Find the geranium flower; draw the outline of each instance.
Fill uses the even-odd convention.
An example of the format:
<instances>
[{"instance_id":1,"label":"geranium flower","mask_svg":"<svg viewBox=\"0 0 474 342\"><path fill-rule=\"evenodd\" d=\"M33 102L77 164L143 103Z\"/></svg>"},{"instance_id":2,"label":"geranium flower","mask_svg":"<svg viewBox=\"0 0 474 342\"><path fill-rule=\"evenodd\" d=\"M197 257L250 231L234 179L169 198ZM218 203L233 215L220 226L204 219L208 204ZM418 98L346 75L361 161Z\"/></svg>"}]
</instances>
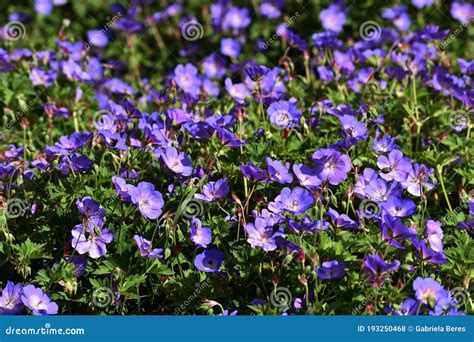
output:
<instances>
[{"instance_id":1,"label":"geranium flower","mask_svg":"<svg viewBox=\"0 0 474 342\"><path fill-rule=\"evenodd\" d=\"M215 182L210 182L203 186L203 194L195 194L193 198L207 202L212 202L217 200L225 196L229 193L229 185L227 179L223 178Z\"/></svg>"},{"instance_id":2,"label":"geranium flower","mask_svg":"<svg viewBox=\"0 0 474 342\"><path fill-rule=\"evenodd\" d=\"M276 222L274 220L270 215L266 217L256 217L255 223L248 223L244 228L248 236L247 240L252 247L252 248L259 247L267 251L272 251L277 248L277 244L276 237L280 236L284 236L283 232L279 229L275 232L274 226Z\"/></svg>"},{"instance_id":3,"label":"geranium flower","mask_svg":"<svg viewBox=\"0 0 474 342\"><path fill-rule=\"evenodd\" d=\"M164 206L164 201L161 193L155 190L155 186L151 183L147 182L140 182L137 187L132 189L131 194L131 198L132 202L136 205L143 216L149 219L153 220L157 218L161 215L163 206Z\"/></svg>"},{"instance_id":4,"label":"geranium flower","mask_svg":"<svg viewBox=\"0 0 474 342\"><path fill-rule=\"evenodd\" d=\"M191 240L197 245L201 247L206 248L208 244L212 243L212 234L211 229L207 227L203 227L202 224L201 220L195 217L193 217L190 223L190 232Z\"/></svg>"},{"instance_id":5,"label":"geranium flower","mask_svg":"<svg viewBox=\"0 0 474 342\"><path fill-rule=\"evenodd\" d=\"M369 282L378 287L382 284L385 278L386 273L398 269L400 265L400 261L397 260L391 263L387 263L381 256L377 254L373 254L363 259L362 263L363 269L363 273L369 275Z\"/></svg>"},{"instance_id":6,"label":"geranium flower","mask_svg":"<svg viewBox=\"0 0 474 342\"><path fill-rule=\"evenodd\" d=\"M274 202L270 202L268 206L271 211L278 213L282 210L289 211L298 215L304 213L308 209L314 204L314 198L309 191L300 187L296 187L293 189L286 187L281 190L279 195L275 198Z\"/></svg>"},{"instance_id":7,"label":"geranium flower","mask_svg":"<svg viewBox=\"0 0 474 342\"><path fill-rule=\"evenodd\" d=\"M44 315L54 315L58 313L58 305L52 301L50 297L39 288L32 285L28 285L23 288L21 298L22 301L25 306L32 310L33 315L41 316Z\"/></svg>"},{"instance_id":8,"label":"geranium flower","mask_svg":"<svg viewBox=\"0 0 474 342\"><path fill-rule=\"evenodd\" d=\"M20 284L15 284L8 280L5 286L0 297L0 315L17 315L21 310L23 306L21 301L22 285Z\"/></svg>"},{"instance_id":9,"label":"geranium flower","mask_svg":"<svg viewBox=\"0 0 474 342\"><path fill-rule=\"evenodd\" d=\"M137 245L139 249L140 255L146 257L157 259L159 259L163 258L162 252L163 254L164 249L161 248L151 249L151 241L146 239L141 236L137 235L134 235L134 240Z\"/></svg>"},{"instance_id":10,"label":"geranium flower","mask_svg":"<svg viewBox=\"0 0 474 342\"><path fill-rule=\"evenodd\" d=\"M406 189L411 194L415 196L421 196L421 193L432 190L436 183L429 178L433 173L433 169L426 166L422 164L416 164L415 162L409 170L406 180L401 182L402 187Z\"/></svg>"},{"instance_id":11,"label":"geranium flower","mask_svg":"<svg viewBox=\"0 0 474 342\"><path fill-rule=\"evenodd\" d=\"M337 279L343 277L346 265L344 262L340 262L336 260L331 260L333 261L326 261L321 264L322 265L317 268L317 277L323 280L332 280Z\"/></svg>"},{"instance_id":12,"label":"geranium flower","mask_svg":"<svg viewBox=\"0 0 474 342\"><path fill-rule=\"evenodd\" d=\"M406 181L407 175L411 168L411 163L409 158L403 156L402 152L398 150L392 150L387 157L383 155L379 156L377 162L377 166L383 171L388 171L386 172L380 172L380 176L387 181L394 180L400 182Z\"/></svg>"},{"instance_id":13,"label":"geranium flower","mask_svg":"<svg viewBox=\"0 0 474 342\"><path fill-rule=\"evenodd\" d=\"M271 158L267 157L266 156L267 169L269 176L269 178L273 181L275 181L281 184L290 183L293 181L293 175L288 171L289 167L289 163L288 163L284 166L280 161L276 160L272 160Z\"/></svg>"},{"instance_id":14,"label":"geranium flower","mask_svg":"<svg viewBox=\"0 0 474 342\"><path fill-rule=\"evenodd\" d=\"M224 259L225 253L219 250L215 249L206 249L195 257L194 264L197 269L201 271L214 273L219 271L222 265Z\"/></svg>"},{"instance_id":15,"label":"geranium flower","mask_svg":"<svg viewBox=\"0 0 474 342\"><path fill-rule=\"evenodd\" d=\"M301 117L301 111L297 110L294 103L287 101L280 101L274 102L268 107L268 112L271 122L275 125L279 127L292 127L299 126L299 122Z\"/></svg>"},{"instance_id":16,"label":"geranium flower","mask_svg":"<svg viewBox=\"0 0 474 342\"><path fill-rule=\"evenodd\" d=\"M315 163L318 178L324 181L326 180L333 185L337 185L343 182L347 178L347 174L351 169L352 167L350 159L347 155L344 155L338 151L330 148L323 148L318 150L314 153L312 157Z\"/></svg>"},{"instance_id":17,"label":"geranium flower","mask_svg":"<svg viewBox=\"0 0 474 342\"><path fill-rule=\"evenodd\" d=\"M188 157L184 152L180 152L174 147L167 147L166 149L162 150L159 154L168 168L174 172L181 175L186 176L190 176L192 172L192 165L191 161Z\"/></svg>"}]
</instances>

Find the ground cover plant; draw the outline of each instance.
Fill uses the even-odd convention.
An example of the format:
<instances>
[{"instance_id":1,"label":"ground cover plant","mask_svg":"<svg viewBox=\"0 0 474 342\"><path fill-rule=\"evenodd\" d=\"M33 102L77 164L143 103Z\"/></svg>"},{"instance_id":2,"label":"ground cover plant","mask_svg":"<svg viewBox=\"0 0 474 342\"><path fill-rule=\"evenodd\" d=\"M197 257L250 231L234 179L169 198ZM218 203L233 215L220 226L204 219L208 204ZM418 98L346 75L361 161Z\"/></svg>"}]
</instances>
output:
<instances>
[{"instance_id":1,"label":"ground cover plant","mask_svg":"<svg viewBox=\"0 0 474 342\"><path fill-rule=\"evenodd\" d=\"M0 16L0 100L1 104L0 187L0 314L47 315L61 314L170 315L453 315L472 314L474 198L473 142L474 68L472 42L474 6L468 2L431 0L389 1L186 1L91 1L37 0L30 2L7 1Z\"/></svg>"}]
</instances>

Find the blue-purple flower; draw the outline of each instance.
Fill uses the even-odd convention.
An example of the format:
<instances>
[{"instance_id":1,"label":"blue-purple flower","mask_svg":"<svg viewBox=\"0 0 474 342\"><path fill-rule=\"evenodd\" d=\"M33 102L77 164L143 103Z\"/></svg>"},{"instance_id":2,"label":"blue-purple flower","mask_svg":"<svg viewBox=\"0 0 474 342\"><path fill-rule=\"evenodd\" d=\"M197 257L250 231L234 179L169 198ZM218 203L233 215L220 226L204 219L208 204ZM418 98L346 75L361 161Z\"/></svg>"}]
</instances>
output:
<instances>
[{"instance_id":1,"label":"blue-purple flower","mask_svg":"<svg viewBox=\"0 0 474 342\"><path fill-rule=\"evenodd\" d=\"M225 256L225 252L215 249L206 249L195 257L194 264L197 269L201 271L214 273L219 271L222 265Z\"/></svg>"},{"instance_id":2,"label":"blue-purple flower","mask_svg":"<svg viewBox=\"0 0 474 342\"><path fill-rule=\"evenodd\" d=\"M213 202L225 196L229 193L229 185L227 179L224 178L214 182L210 182L204 185L201 194L195 194L193 198L207 202Z\"/></svg>"},{"instance_id":3,"label":"blue-purple flower","mask_svg":"<svg viewBox=\"0 0 474 342\"><path fill-rule=\"evenodd\" d=\"M281 190L279 195L275 198L274 202L270 202L268 207L272 211L278 213L283 210L284 211L288 211L298 215L304 213L308 209L314 204L314 198L309 191L305 189L300 187L296 187L293 189L286 187Z\"/></svg>"},{"instance_id":4,"label":"blue-purple flower","mask_svg":"<svg viewBox=\"0 0 474 342\"><path fill-rule=\"evenodd\" d=\"M208 244L212 243L212 233L210 228L208 227L203 227L202 224L201 220L195 217L193 217L190 223L190 236L192 241L197 245L201 247L206 248Z\"/></svg>"},{"instance_id":5,"label":"blue-purple flower","mask_svg":"<svg viewBox=\"0 0 474 342\"><path fill-rule=\"evenodd\" d=\"M131 194L131 199L133 203L137 206L141 214L145 217L152 220L157 219L161 215L163 206L164 206L164 201L161 193L155 190L155 186L151 183L147 182L140 182L137 187L132 189Z\"/></svg>"},{"instance_id":6,"label":"blue-purple flower","mask_svg":"<svg viewBox=\"0 0 474 342\"><path fill-rule=\"evenodd\" d=\"M57 314L59 309L57 304L51 300L50 296L43 292L40 288L37 288L33 285L28 285L22 288L22 292L21 299L24 305L32 311L33 315L41 316L46 315L53 315Z\"/></svg>"},{"instance_id":7,"label":"blue-purple flower","mask_svg":"<svg viewBox=\"0 0 474 342\"><path fill-rule=\"evenodd\" d=\"M331 260L333 261L326 261L321 264L322 265L317 268L317 274L320 279L327 280L332 280L337 279L343 277L346 265L344 262L340 262L336 260Z\"/></svg>"}]
</instances>

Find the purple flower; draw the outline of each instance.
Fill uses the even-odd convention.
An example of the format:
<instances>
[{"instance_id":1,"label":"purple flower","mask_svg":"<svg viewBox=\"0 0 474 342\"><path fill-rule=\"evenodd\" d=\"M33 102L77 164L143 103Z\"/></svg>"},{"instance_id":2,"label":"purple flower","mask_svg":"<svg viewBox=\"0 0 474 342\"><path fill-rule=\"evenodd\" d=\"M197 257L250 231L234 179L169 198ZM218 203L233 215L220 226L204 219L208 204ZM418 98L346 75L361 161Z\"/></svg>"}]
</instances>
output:
<instances>
[{"instance_id":1,"label":"purple flower","mask_svg":"<svg viewBox=\"0 0 474 342\"><path fill-rule=\"evenodd\" d=\"M447 260L443 252L437 252L428 247L426 243L426 240L421 240L414 238L413 237L412 242L418 253L418 256L424 261L426 261L435 264L443 264L447 263Z\"/></svg>"},{"instance_id":2,"label":"purple flower","mask_svg":"<svg viewBox=\"0 0 474 342\"><path fill-rule=\"evenodd\" d=\"M197 68L193 65L188 63L184 66L180 64L175 67L173 79L176 83L184 92L196 97L200 94L201 81L198 76L198 72Z\"/></svg>"},{"instance_id":3,"label":"purple flower","mask_svg":"<svg viewBox=\"0 0 474 342\"><path fill-rule=\"evenodd\" d=\"M382 233L382 239L392 246L399 249L404 249L402 242L404 240L416 237L417 233L414 228L409 228L404 225L399 218L387 214L383 216L381 229Z\"/></svg>"},{"instance_id":4,"label":"purple flower","mask_svg":"<svg viewBox=\"0 0 474 342\"><path fill-rule=\"evenodd\" d=\"M332 260L334 261L329 261L323 262L321 266L317 268L317 272L318 278L322 279L323 280L332 280L337 279L343 277L346 265L344 262L340 262L336 260Z\"/></svg>"},{"instance_id":5,"label":"purple flower","mask_svg":"<svg viewBox=\"0 0 474 342\"><path fill-rule=\"evenodd\" d=\"M255 182L259 182L264 180L268 178L267 177L266 171L250 162L240 166L240 169L243 175L250 181Z\"/></svg>"},{"instance_id":6,"label":"purple flower","mask_svg":"<svg viewBox=\"0 0 474 342\"><path fill-rule=\"evenodd\" d=\"M450 12L453 17L461 23L463 24L468 23L470 18L474 16L474 6L468 2L464 3L456 2L452 2Z\"/></svg>"},{"instance_id":7,"label":"purple flower","mask_svg":"<svg viewBox=\"0 0 474 342\"><path fill-rule=\"evenodd\" d=\"M203 194L195 194L194 197L199 200L207 202L212 202L217 200L225 196L229 193L229 185L227 179L223 178L215 182L209 182L208 184L204 185L202 190Z\"/></svg>"},{"instance_id":8,"label":"purple flower","mask_svg":"<svg viewBox=\"0 0 474 342\"><path fill-rule=\"evenodd\" d=\"M422 7L430 6L434 4L435 0L411 0L411 3L416 7L419 9L424 8Z\"/></svg>"},{"instance_id":9,"label":"purple flower","mask_svg":"<svg viewBox=\"0 0 474 342\"><path fill-rule=\"evenodd\" d=\"M350 159L347 155L344 155L338 151L330 148L321 148L316 151L312 156L316 166L316 170L318 177L323 181L328 180L330 184L337 185L343 182L347 178L347 174L351 169L352 167Z\"/></svg>"},{"instance_id":10,"label":"purple flower","mask_svg":"<svg viewBox=\"0 0 474 342\"><path fill-rule=\"evenodd\" d=\"M328 216L330 217L332 221L334 226L337 228L345 228L354 229L358 227L357 222L351 219L348 215L344 214L340 214L336 211L333 209L328 209L327 212Z\"/></svg>"},{"instance_id":11,"label":"purple flower","mask_svg":"<svg viewBox=\"0 0 474 342\"><path fill-rule=\"evenodd\" d=\"M413 283L413 288L415 291L415 295L418 300L425 304L427 304L430 299L436 301L443 295L444 289L438 282L431 278L425 278L417 277Z\"/></svg>"},{"instance_id":12,"label":"purple flower","mask_svg":"<svg viewBox=\"0 0 474 342\"><path fill-rule=\"evenodd\" d=\"M383 202L392 196L400 196L402 192L399 182L394 182L388 183L384 180L379 178L371 182L365 186L364 191L366 196L376 202Z\"/></svg>"},{"instance_id":13,"label":"purple flower","mask_svg":"<svg viewBox=\"0 0 474 342\"><path fill-rule=\"evenodd\" d=\"M225 74L226 72L225 65L220 56L215 53L214 53L204 58L204 59L202 63L202 67L204 70L204 72L208 77L213 78L221 79Z\"/></svg>"},{"instance_id":14,"label":"purple flower","mask_svg":"<svg viewBox=\"0 0 474 342\"><path fill-rule=\"evenodd\" d=\"M329 223L324 220L323 221L317 220L313 221L307 214L300 223L299 223L287 217L286 221L289 228L294 232L299 234L303 234L308 233L312 234L316 231L321 231L325 230L329 227Z\"/></svg>"},{"instance_id":15,"label":"purple flower","mask_svg":"<svg viewBox=\"0 0 474 342\"><path fill-rule=\"evenodd\" d=\"M131 198L132 202L136 205L143 216L149 219L153 220L157 218L161 215L164 204L162 195L159 191L155 191L155 187L152 183L146 182L140 182L137 187L132 189L131 194Z\"/></svg>"},{"instance_id":16,"label":"purple flower","mask_svg":"<svg viewBox=\"0 0 474 342\"><path fill-rule=\"evenodd\" d=\"M281 14L281 8L283 7L284 1L285 0L264 0L260 5L259 9L260 9L261 14L265 16L270 19L274 19L278 18Z\"/></svg>"},{"instance_id":17,"label":"purple flower","mask_svg":"<svg viewBox=\"0 0 474 342\"><path fill-rule=\"evenodd\" d=\"M138 235L134 235L134 240L137 245L139 249L140 255L146 257L157 259L159 259L163 258L162 252L165 251L161 248L151 249L151 241L143 238L143 237Z\"/></svg>"},{"instance_id":18,"label":"purple flower","mask_svg":"<svg viewBox=\"0 0 474 342\"><path fill-rule=\"evenodd\" d=\"M267 169L269 176L270 179L281 184L290 183L293 181L293 175L288 171L289 167L289 163L287 163L285 167L280 161L276 160L275 161L268 157L266 157Z\"/></svg>"},{"instance_id":19,"label":"purple flower","mask_svg":"<svg viewBox=\"0 0 474 342\"><path fill-rule=\"evenodd\" d=\"M108 45L109 41L108 36L101 30L91 30L87 32L88 40L91 44L97 47L102 48L103 48Z\"/></svg>"},{"instance_id":20,"label":"purple flower","mask_svg":"<svg viewBox=\"0 0 474 342\"><path fill-rule=\"evenodd\" d=\"M237 84L233 84L231 79L230 78L226 78L225 83L225 87L230 96L237 102L242 105L245 101L246 97L250 95L250 92L245 85L245 84L241 83Z\"/></svg>"},{"instance_id":21,"label":"purple flower","mask_svg":"<svg viewBox=\"0 0 474 342\"><path fill-rule=\"evenodd\" d=\"M249 16L249 12L248 8L243 8L233 7L225 13L222 23L222 30L226 31L232 28L234 33L236 33L240 30L245 28L249 25L251 21Z\"/></svg>"},{"instance_id":22,"label":"purple flower","mask_svg":"<svg viewBox=\"0 0 474 342\"><path fill-rule=\"evenodd\" d=\"M211 229L207 227L203 227L202 224L201 220L195 217L193 217L190 224L190 232L191 240L197 245L201 247L206 248L208 244L212 243L212 234Z\"/></svg>"},{"instance_id":23,"label":"purple flower","mask_svg":"<svg viewBox=\"0 0 474 342\"><path fill-rule=\"evenodd\" d=\"M295 174L300 184L305 187L309 189L319 189L319 186L322 182L318 177L316 173L316 169L314 168L309 167L303 164L294 164L293 167L293 171Z\"/></svg>"},{"instance_id":24,"label":"purple flower","mask_svg":"<svg viewBox=\"0 0 474 342\"><path fill-rule=\"evenodd\" d=\"M78 224L71 232L73 237L71 243L79 254L84 254L88 253L90 257L96 259L106 254L107 253L106 244L111 243L114 237L114 232L108 229L102 229L103 221L96 218L94 219L90 219L84 223Z\"/></svg>"},{"instance_id":25,"label":"purple flower","mask_svg":"<svg viewBox=\"0 0 474 342\"><path fill-rule=\"evenodd\" d=\"M22 304L21 297L22 288L21 284L15 284L8 280L5 287L2 291L2 295L0 297L0 315L16 315L20 312L22 308Z\"/></svg>"},{"instance_id":26,"label":"purple flower","mask_svg":"<svg viewBox=\"0 0 474 342\"><path fill-rule=\"evenodd\" d=\"M314 204L314 198L309 191L305 189L300 187L296 187L293 189L286 187L281 190L279 195L275 198L274 202L270 202L268 206L271 211L278 213L283 210L292 212L298 215L304 213L308 209Z\"/></svg>"},{"instance_id":27,"label":"purple flower","mask_svg":"<svg viewBox=\"0 0 474 342\"><path fill-rule=\"evenodd\" d=\"M416 313L419 307L420 303L420 302L414 299L410 298L408 299L407 299L400 305L400 309L393 312L393 314L399 316L416 315Z\"/></svg>"},{"instance_id":28,"label":"purple flower","mask_svg":"<svg viewBox=\"0 0 474 342\"><path fill-rule=\"evenodd\" d=\"M55 80L57 75L55 71L47 71L39 67L33 67L30 73L29 77L31 81L34 86L38 86L41 85L47 87L53 85L54 81Z\"/></svg>"},{"instance_id":29,"label":"purple flower","mask_svg":"<svg viewBox=\"0 0 474 342\"><path fill-rule=\"evenodd\" d=\"M43 15L47 16L51 14L53 9L53 5L51 1L52 0L35 0L35 4L34 6L36 11L42 14Z\"/></svg>"},{"instance_id":30,"label":"purple flower","mask_svg":"<svg viewBox=\"0 0 474 342\"><path fill-rule=\"evenodd\" d=\"M248 236L247 242L254 248L259 247L267 251L274 251L277 247L276 237L284 236L283 232L279 228L275 233L274 226L276 223L272 216L262 217L256 217L255 223L248 223L244 228Z\"/></svg>"},{"instance_id":31,"label":"purple flower","mask_svg":"<svg viewBox=\"0 0 474 342\"><path fill-rule=\"evenodd\" d=\"M429 243L431 249L436 252L443 252L443 241L442 243L443 236L443 232L441 226L441 222L428 219L426 223L427 240Z\"/></svg>"},{"instance_id":32,"label":"purple flower","mask_svg":"<svg viewBox=\"0 0 474 342\"><path fill-rule=\"evenodd\" d=\"M107 130L99 130L98 132L100 137L101 137L105 144L108 148L126 151L128 150L128 147L126 143L126 137L128 137L124 134L122 135L119 133L112 133L111 131Z\"/></svg>"},{"instance_id":33,"label":"purple flower","mask_svg":"<svg viewBox=\"0 0 474 342\"><path fill-rule=\"evenodd\" d=\"M396 7L386 9L382 14L382 18L389 20L393 23L395 27L401 31L408 31L410 24L410 18L406 11L407 11L406 7L404 6L394 6Z\"/></svg>"},{"instance_id":34,"label":"purple flower","mask_svg":"<svg viewBox=\"0 0 474 342\"><path fill-rule=\"evenodd\" d=\"M212 272L214 273L219 271L222 265L223 260L225 256L225 253L216 249L206 249L195 257L194 264L197 269L201 271L208 272Z\"/></svg>"},{"instance_id":35,"label":"purple flower","mask_svg":"<svg viewBox=\"0 0 474 342\"><path fill-rule=\"evenodd\" d=\"M382 257L377 254L372 255L368 256L362 261L363 269L363 273L369 275L369 281L377 287L383 283L385 274L391 271L398 269L401 263L397 260L390 264L384 261Z\"/></svg>"},{"instance_id":36,"label":"purple flower","mask_svg":"<svg viewBox=\"0 0 474 342\"><path fill-rule=\"evenodd\" d=\"M352 138L356 140L367 140L367 127L362 122L358 121L356 117L351 115L344 115L339 118L343 131L347 136Z\"/></svg>"},{"instance_id":37,"label":"purple flower","mask_svg":"<svg viewBox=\"0 0 474 342\"><path fill-rule=\"evenodd\" d=\"M395 180L399 182L405 181L407 177L408 172L410 171L411 165L409 158L403 156L402 152L398 150L392 150L387 157L383 155L379 156L377 161L377 165L382 171L386 171L386 173L382 172L380 174L381 177L387 181Z\"/></svg>"},{"instance_id":38,"label":"purple flower","mask_svg":"<svg viewBox=\"0 0 474 342\"><path fill-rule=\"evenodd\" d=\"M433 173L433 169L421 164L414 163L409 170L406 180L401 182L402 187L407 189L409 193L415 196L421 196L421 194L434 188L435 182L431 181L430 177Z\"/></svg>"},{"instance_id":39,"label":"purple flower","mask_svg":"<svg viewBox=\"0 0 474 342\"><path fill-rule=\"evenodd\" d=\"M394 196L390 196L386 201L381 203L380 206L384 211L388 213L392 216L399 217L406 217L411 215L416 212L416 204L410 199L404 199L400 197Z\"/></svg>"},{"instance_id":40,"label":"purple flower","mask_svg":"<svg viewBox=\"0 0 474 342\"><path fill-rule=\"evenodd\" d=\"M270 121L275 125L279 127L290 127L299 126L299 122L301 117L301 111L297 110L294 104L288 101L281 100L283 101L274 102L270 105L268 109L268 113L270 117Z\"/></svg>"},{"instance_id":41,"label":"purple flower","mask_svg":"<svg viewBox=\"0 0 474 342\"><path fill-rule=\"evenodd\" d=\"M32 285L28 285L23 288L21 298L22 301L25 306L32 310L32 313L39 316L44 315L54 315L58 313L58 306L55 302L51 301L51 298L39 288Z\"/></svg>"},{"instance_id":42,"label":"purple flower","mask_svg":"<svg viewBox=\"0 0 474 342\"><path fill-rule=\"evenodd\" d=\"M365 168L363 172L359 177L355 185L354 191L358 197L362 198L366 198L367 196L366 192L365 191L367 186L378 178L378 172L373 169L369 168Z\"/></svg>"},{"instance_id":43,"label":"purple flower","mask_svg":"<svg viewBox=\"0 0 474 342\"><path fill-rule=\"evenodd\" d=\"M174 147L167 147L164 151L160 152L161 157L168 168L174 172L181 175L186 176L190 176L192 172L192 165L191 161L185 153L183 152L178 153L178 150Z\"/></svg>"},{"instance_id":44,"label":"purple flower","mask_svg":"<svg viewBox=\"0 0 474 342\"><path fill-rule=\"evenodd\" d=\"M334 32L338 33L341 31L344 24L346 20L346 16L344 12L338 4L331 4L329 7L321 11L319 17L322 22L324 29Z\"/></svg>"},{"instance_id":45,"label":"purple flower","mask_svg":"<svg viewBox=\"0 0 474 342\"><path fill-rule=\"evenodd\" d=\"M221 44L220 51L223 55L233 58L237 58L239 55L241 51L241 46L238 40L237 39L229 38L225 38L221 40Z\"/></svg>"},{"instance_id":46,"label":"purple flower","mask_svg":"<svg viewBox=\"0 0 474 342\"><path fill-rule=\"evenodd\" d=\"M131 193L134 188L136 188L132 185L126 183L125 179L115 176L111 178L114 185L116 191L118 195L121 199L122 200L126 202L130 202L131 200Z\"/></svg>"}]
</instances>

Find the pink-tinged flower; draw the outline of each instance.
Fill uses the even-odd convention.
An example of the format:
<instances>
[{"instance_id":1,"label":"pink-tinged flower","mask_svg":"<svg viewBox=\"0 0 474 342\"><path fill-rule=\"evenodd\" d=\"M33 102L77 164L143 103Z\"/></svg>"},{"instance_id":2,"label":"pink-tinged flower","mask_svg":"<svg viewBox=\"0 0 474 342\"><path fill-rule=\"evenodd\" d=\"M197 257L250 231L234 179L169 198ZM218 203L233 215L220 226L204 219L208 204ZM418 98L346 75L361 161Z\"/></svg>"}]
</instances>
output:
<instances>
[{"instance_id":1,"label":"pink-tinged flower","mask_svg":"<svg viewBox=\"0 0 474 342\"><path fill-rule=\"evenodd\" d=\"M195 217L193 217L190 224L190 232L191 240L197 245L201 247L206 248L208 244L212 243L212 234L211 229L207 227L203 227L202 224L201 220Z\"/></svg>"},{"instance_id":2,"label":"pink-tinged flower","mask_svg":"<svg viewBox=\"0 0 474 342\"><path fill-rule=\"evenodd\" d=\"M143 237L138 235L134 235L134 240L137 245L139 249L140 255L146 257L157 259L159 259L163 258L162 252L165 251L161 248L151 249L151 241L143 238Z\"/></svg>"},{"instance_id":3,"label":"pink-tinged flower","mask_svg":"<svg viewBox=\"0 0 474 342\"><path fill-rule=\"evenodd\" d=\"M32 285L28 285L23 288L21 299L25 306L32 310L33 315L39 315L37 316L46 315L54 315L58 313L58 305L52 301L50 297L39 288Z\"/></svg>"},{"instance_id":4,"label":"pink-tinged flower","mask_svg":"<svg viewBox=\"0 0 474 342\"><path fill-rule=\"evenodd\" d=\"M140 182L136 188L132 189L131 194L131 199L134 204L138 207L142 215L147 218L153 220L157 218L161 215L164 202L162 195L159 191L156 191L154 185L148 182Z\"/></svg>"},{"instance_id":5,"label":"pink-tinged flower","mask_svg":"<svg viewBox=\"0 0 474 342\"><path fill-rule=\"evenodd\" d=\"M212 202L217 200L225 196L229 193L229 185L227 180L224 178L214 182L210 182L203 186L203 194L195 194L194 197L199 200L207 202Z\"/></svg>"},{"instance_id":6,"label":"pink-tinged flower","mask_svg":"<svg viewBox=\"0 0 474 342\"><path fill-rule=\"evenodd\" d=\"M413 283L413 289L415 290L415 294L418 300L419 300L426 305L430 299L436 301L443 295L444 289L438 282L431 278L424 278L418 277Z\"/></svg>"},{"instance_id":7,"label":"pink-tinged flower","mask_svg":"<svg viewBox=\"0 0 474 342\"><path fill-rule=\"evenodd\" d=\"M282 211L282 210L291 212L299 215L303 213L308 209L314 204L314 198L309 191L305 189L300 187L296 187L293 189L286 187L281 190L279 195L275 198L274 202L270 202L268 206L271 211L278 213Z\"/></svg>"},{"instance_id":8,"label":"pink-tinged flower","mask_svg":"<svg viewBox=\"0 0 474 342\"><path fill-rule=\"evenodd\" d=\"M351 162L349 157L334 149L328 148L321 148L314 153L312 157L315 163L317 175L322 181L329 181L329 183L333 185L337 185L343 182L347 177L348 171L349 173L352 168Z\"/></svg>"}]
</instances>

